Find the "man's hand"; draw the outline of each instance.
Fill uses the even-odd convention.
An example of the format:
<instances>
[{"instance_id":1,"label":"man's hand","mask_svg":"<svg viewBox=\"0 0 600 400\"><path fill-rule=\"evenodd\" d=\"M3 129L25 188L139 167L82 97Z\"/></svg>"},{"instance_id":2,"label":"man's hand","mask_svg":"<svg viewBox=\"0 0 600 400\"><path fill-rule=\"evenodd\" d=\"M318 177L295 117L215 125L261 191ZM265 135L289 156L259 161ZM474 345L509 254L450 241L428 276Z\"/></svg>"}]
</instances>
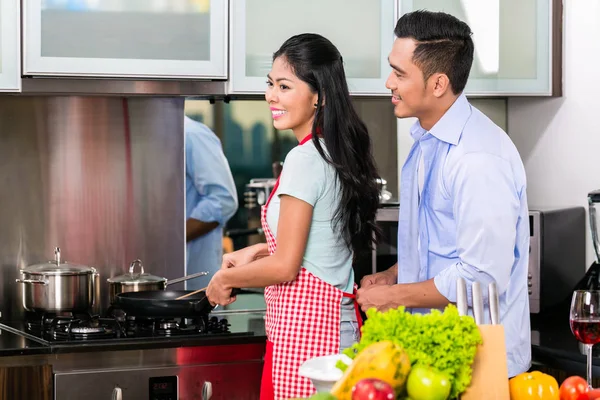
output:
<instances>
[{"instance_id":1,"label":"man's hand","mask_svg":"<svg viewBox=\"0 0 600 400\"><path fill-rule=\"evenodd\" d=\"M382 284L375 285L371 285L366 288L362 288L357 291L357 301L364 313L371 308L375 308L379 311L385 311L391 308L396 308L400 305L394 302L394 286ZM374 276L379 274L375 274Z\"/></svg>"},{"instance_id":2,"label":"man's hand","mask_svg":"<svg viewBox=\"0 0 600 400\"><path fill-rule=\"evenodd\" d=\"M364 276L361 280L360 287L365 289L371 286L386 285L392 285L397 283L397 275L396 271L393 267L385 271L374 274Z\"/></svg>"}]
</instances>

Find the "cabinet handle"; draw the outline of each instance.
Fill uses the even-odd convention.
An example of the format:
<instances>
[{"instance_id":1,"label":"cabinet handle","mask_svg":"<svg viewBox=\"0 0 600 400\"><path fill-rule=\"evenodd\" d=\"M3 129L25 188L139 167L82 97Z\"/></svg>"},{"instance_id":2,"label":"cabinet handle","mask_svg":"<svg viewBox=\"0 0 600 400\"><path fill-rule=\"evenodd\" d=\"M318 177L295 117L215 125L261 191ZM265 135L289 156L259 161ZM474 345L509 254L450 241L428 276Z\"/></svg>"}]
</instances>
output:
<instances>
[{"instance_id":1,"label":"cabinet handle","mask_svg":"<svg viewBox=\"0 0 600 400\"><path fill-rule=\"evenodd\" d=\"M113 389L111 400L123 400L122 393L122 389L118 386Z\"/></svg>"},{"instance_id":2,"label":"cabinet handle","mask_svg":"<svg viewBox=\"0 0 600 400\"><path fill-rule=\"evenodd\" d=\"M202 390L202 400L210 400L212 396L212 383L208 381L204 382Z\"/></svg>"}]
</instances>

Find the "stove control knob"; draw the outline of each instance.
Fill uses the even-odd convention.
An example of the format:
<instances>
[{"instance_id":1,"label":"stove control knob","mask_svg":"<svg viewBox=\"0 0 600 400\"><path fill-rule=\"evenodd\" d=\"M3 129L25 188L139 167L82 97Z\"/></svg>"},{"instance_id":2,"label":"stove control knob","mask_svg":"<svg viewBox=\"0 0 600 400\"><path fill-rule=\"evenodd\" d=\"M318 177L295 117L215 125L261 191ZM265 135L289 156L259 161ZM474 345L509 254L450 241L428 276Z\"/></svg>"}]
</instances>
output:
<instances>
[{"instance_id":1,"label":"stove control knob","mask_svg":"<svg viewBox=\"0 0 600 400\"><path fill-rule=\"evenodd\" d=\"M122 394L122 390L120 387L116 386L113 390L112 396L111 400L123 400Z\"/></svg>"},{"instance_id":2,"label":"stove control knob","mask_svg":"<svg viewBox=\"0 0 600 400\"><path fill-rule=\"evenodd\" d=\"M204 382L202 390L202 400L210 400L212 396L212 383L208 381Z\"/></svg>"}]
</instances>

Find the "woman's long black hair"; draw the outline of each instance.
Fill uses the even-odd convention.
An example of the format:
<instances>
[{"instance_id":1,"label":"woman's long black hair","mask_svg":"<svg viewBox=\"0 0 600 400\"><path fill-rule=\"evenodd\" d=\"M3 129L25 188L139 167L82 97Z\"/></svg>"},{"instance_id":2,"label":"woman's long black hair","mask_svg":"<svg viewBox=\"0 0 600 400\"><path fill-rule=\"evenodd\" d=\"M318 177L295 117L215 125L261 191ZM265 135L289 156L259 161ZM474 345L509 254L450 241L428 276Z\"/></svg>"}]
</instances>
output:
<instances>
[{"instance_id":1,"label":"woman's long black hair","mask_svg":"<svg viewBox=\"0 0 600 400\"><path fill-rule=\"evenodd\" d=\"M378 175L372 152L371 140L366 126L356 112L351 101L344 70L342 57L336 47L327 39L317 34L307 34L295 35L288 39L273 56L273 61L279 57L283 57L298 78L309 85L318 98L312 132L318 132L324 140L328 155L324 151L317 135L313 135L313 143L322 157L335 168L341 187L341 199L334 216L334 225L342 227L343 239L354 254L354 260L372 249L379 237L379 230L375 223L379 200Z\"/></svg>"}]
</instances>

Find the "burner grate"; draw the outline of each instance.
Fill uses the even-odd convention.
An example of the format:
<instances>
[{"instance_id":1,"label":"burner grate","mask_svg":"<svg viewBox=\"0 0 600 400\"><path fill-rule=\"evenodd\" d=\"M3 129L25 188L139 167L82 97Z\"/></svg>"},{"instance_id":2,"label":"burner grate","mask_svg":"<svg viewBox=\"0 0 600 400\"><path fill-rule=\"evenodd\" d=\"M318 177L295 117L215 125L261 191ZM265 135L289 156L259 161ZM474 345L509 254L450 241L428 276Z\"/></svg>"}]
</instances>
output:
<instances>
[{"instance_id":1,"label":"burner grate","mask_svg":"<svg viewBox=\"0 0 600 400\"><path fill-rule=\"evenodd\" d=\"M155 318L137 317L115 312L103 317L86 313L49 314L33 313L26 316L26 328L30 333L53 342L84 341L126 338L141 338L185 336L219 334L229 333L229 322L225 319L220 320L216 317L200 316L196 318Z\"/></svg>"}]
</instances>

